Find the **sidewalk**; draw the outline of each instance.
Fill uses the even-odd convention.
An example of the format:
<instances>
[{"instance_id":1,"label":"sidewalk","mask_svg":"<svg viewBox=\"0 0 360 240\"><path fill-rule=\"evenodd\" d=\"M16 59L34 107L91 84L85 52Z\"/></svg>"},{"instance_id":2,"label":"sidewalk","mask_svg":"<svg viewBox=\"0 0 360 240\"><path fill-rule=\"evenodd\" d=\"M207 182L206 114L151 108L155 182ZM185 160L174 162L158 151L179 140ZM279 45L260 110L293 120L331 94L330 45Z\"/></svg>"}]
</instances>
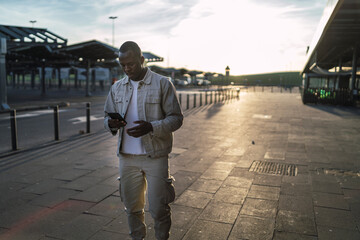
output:
<instances>
[{"instance_id":1,"label":"sidewalk","mask_svg":"<svg viewBox=\"0 0 360 240\"><path fill-rule=\"evenodd\" d=\"M171 239L197 240L220 239L321 239L360 239L360 110L353 108L301 104L300 94L276 93L249 93L241 96L241 100L209 105L187 111L183 127L175 133L174 151L171 155L171 173L175 177L176 199L172 205L173 219ZM9 169L0 169L0 239L43 240L58 239L71 240L129 239L126 218L117 188L118 160L115 154L117 138L103 132L63 142L40 149L25 152L0 159L0 163L10 161L16 166ZM150 214L146 213L148 232L147 239L154 239L153 225Z\"/></svg>"}]
</instances>

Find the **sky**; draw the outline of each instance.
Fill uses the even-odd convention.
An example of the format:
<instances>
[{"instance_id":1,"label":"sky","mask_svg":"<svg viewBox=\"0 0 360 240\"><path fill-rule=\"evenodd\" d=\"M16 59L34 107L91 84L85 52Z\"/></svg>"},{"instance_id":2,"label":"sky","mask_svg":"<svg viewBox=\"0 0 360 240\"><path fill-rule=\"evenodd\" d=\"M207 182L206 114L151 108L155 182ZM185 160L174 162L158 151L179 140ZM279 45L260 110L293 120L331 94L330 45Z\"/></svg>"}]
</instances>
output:
<instances>
[{"instance_id":1,"label":"sky","mask_svg":"<svg viewBox=\"0 0 360 240\"><path fill-rule=\"evenodd\" d=\"M238 75L285 71L300 71L304 66L306 59L306 48L311 42L327 2L327 0L95 0L0 0L0 25L6 25L32 27L31 20L37 20L33 27L44 28L68 40L68 45L94 39L111 45L114 39L114 47L119 48L122 43L129 40L137 42L143 51L151 52L164 58L164 62L155 64L164 67L171 67L208 72L225 73L225 67L230 66L230 75ZM113 40L112 35L113 25L115 34ZM108 18L116 15L114 20Z\"/></svg>"}]
</instances>

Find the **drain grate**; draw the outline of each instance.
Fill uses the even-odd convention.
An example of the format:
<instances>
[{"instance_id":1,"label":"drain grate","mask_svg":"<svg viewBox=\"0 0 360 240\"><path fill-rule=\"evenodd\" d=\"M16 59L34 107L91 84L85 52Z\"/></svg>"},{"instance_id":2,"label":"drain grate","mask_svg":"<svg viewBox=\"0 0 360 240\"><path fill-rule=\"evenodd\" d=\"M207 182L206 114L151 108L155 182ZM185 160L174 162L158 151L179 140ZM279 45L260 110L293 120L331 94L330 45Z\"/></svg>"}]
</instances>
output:
<instances>
[{"instance_id":1,"label":"drain grate","mask_svg":"<svg viewBox=\"0 0 360 240\"><path fill-rule=\"evenodd\" d=\"M249 170L250 171L254 172L272 174L277 175L296 176L298 171L297 166L293 164L287 164L275 162L274 162L254 161L251 166Z\"/></svg>"}]
</instances>

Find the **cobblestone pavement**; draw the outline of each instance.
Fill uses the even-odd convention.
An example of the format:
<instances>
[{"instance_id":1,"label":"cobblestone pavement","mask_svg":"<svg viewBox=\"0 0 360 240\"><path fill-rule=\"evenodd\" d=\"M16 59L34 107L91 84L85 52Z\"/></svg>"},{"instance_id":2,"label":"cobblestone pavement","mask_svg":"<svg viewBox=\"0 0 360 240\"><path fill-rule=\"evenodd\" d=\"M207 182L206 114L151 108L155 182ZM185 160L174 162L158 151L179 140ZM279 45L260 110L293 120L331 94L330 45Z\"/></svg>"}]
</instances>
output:
<instances>
[{"instance_id":1,"label":"cobblestone pavement","mask_svg":"<svg viewBox=\"0 0 360 240\"><path fill-rule=\"evenodd\" d=\"M360 239L360 110L355 108L317 105L302 105L299 93L243 93L241 99L204 106L187 111L184 126L175 133L174 151L171 155L171 173L175 177L176 199L172 205L173 219L171 239L197 240L202 239L278 239ZM48 240L52 239L77 240L129 239L126 218L117 188L118 160L115 154L116 138L105 132L99 132L44 147L0 158L0 162L13 162L12 168L0 170L0 239ZM154 239L153 223L150 214L146 213L148 235L146 239Z\"/></svg>"}]
</instances>

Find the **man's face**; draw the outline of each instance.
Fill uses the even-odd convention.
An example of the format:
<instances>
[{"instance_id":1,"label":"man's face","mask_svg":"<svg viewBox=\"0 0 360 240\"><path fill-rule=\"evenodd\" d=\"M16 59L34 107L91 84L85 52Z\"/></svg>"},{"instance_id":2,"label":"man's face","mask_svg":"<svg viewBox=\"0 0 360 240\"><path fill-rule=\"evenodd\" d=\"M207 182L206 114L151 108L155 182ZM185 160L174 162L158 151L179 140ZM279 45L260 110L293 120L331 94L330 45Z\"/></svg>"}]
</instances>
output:
<instances>
[{"instance_id":1,"label":"man's face","mask_svg":"<svg viewBox=\"0 0 360 240\"><path fill-rule=\"evenodd\" d=\"M128 51L124 53L120 52L119 59L120 65L122 66L123 70L128 77L132 80L136 81L140 80L141 74L143 69L142 65L144 61L144 57L142 56L136 56L133 51Z\"/></svg>"}]
</instances>

